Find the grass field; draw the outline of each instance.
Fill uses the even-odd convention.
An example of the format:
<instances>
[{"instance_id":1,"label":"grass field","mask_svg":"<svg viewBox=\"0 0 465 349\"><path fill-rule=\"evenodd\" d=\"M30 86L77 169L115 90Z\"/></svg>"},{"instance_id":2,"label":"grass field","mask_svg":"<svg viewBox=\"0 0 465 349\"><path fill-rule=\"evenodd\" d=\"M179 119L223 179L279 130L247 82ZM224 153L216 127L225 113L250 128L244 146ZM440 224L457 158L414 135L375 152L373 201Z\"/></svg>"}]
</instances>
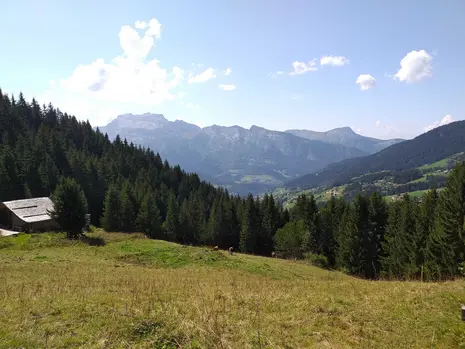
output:
<instances>
[{"instance_id":1,"label":"grass field","mask_svg":"<svg viewBox=\"0 0 465 349\"><path fill-rule=\"evenodd\" d=\"M87 242L70 242L59 234L25 235L0 239L0 348L284 348L465 348L465 323L460 320L460 305L465 302L465 284L463 280L441 283L370 281L356 279L337 272L327 271L296 262L237 254L230 256L224 251L211 251L205 248L186 247L166 242L149 240L138 234L129 235L96 231Z\"/></svg>"}]
</instances>

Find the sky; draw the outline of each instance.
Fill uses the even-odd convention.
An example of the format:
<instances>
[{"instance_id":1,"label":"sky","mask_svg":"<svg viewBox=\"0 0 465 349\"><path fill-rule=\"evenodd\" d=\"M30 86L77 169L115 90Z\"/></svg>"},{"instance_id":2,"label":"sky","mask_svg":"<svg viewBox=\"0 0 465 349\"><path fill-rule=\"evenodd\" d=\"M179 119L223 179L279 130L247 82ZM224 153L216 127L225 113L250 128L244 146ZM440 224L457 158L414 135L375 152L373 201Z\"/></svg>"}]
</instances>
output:
<instances>
[{"instance_id":1,"label":"sky","mask_svg":"<svg viewBox=\"0 0 465 349\"><path fill-rule=\"evenodd\" d=\"M21 90L28 100L35 98L41 103L49 103L95 126L105 125L121 113L163 113L168 120L179 119L202 126L216 125L249 127L255 125L275 130L304 129L323 131L347 125L359 134L381 138L411 138L437 126L465 118L465 0L434 1L308 0L212 0L128 1L0 0L2 44L0 56L0 89L16 96Z\"/></svg>"}]
</instances>

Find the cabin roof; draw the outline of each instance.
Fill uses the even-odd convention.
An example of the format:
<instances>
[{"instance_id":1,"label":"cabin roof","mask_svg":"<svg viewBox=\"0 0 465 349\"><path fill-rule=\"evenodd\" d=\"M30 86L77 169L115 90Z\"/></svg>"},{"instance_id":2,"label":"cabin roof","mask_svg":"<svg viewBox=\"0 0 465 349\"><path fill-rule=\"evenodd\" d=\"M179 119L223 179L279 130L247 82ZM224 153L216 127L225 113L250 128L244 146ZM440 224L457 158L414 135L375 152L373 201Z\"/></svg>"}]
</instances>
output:
<instances>
[{"instance_id":1,"label":"cabin roof","mask_svg":"<svg viewBox=\"0 0 465 349\"><path fill-rule=\"evenodd\" d=\"M52 219L48 211L53 211L53 203L51 199L47 197L39 197L41 198L36 198L3 202L6 207L19 218L27 223L31 223L50 220Z\"/></svg>"}]
</instances>

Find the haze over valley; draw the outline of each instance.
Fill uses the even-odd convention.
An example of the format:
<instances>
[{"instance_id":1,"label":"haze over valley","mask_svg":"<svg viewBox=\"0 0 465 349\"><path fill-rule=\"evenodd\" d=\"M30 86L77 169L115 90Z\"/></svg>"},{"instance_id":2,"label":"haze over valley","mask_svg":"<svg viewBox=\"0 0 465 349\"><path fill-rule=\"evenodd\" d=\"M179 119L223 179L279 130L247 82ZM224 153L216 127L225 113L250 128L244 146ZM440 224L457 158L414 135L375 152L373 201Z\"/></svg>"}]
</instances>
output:
<instances>
[{"instance_id":1,"label":"haze over valley","mask_svg":"<svg viewBox=\"0 0 465 349\"><path fill-rule=\"evenodd\" d=\"M246 129L239 126L224 127L215 125L203 128L180 120L168 121L163 115L146 113L141 115L125 114L121 115L104 127L100 127L100 131L107 133L112 140L118 135L123 139L153 149L172 164L178 164L188 171L196 172L204 179L227 188L232 192L246 195L250 192L260 194L282 185L291 180L321 169L329 164L350 158L363 156L374 153L388 146L403 141L399 139L385 140L365 137L357 134L348 126L324 132L317 132L305 130L273 131L257 126Z\"/></svg>"}]
</instances>

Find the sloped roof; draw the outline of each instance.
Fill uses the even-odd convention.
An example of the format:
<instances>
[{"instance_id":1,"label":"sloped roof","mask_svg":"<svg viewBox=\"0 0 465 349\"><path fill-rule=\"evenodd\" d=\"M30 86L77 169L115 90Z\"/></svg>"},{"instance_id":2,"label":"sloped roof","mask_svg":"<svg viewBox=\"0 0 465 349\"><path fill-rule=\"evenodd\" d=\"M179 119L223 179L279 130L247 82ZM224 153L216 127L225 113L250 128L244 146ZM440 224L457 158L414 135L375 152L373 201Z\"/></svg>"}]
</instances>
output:
<instances>
[{"instance_id":1,"label":"sloped roof","mask_svg":"<svg viewBox=\"0 0 465 349\"><path fill-rule=\"evenodd\" d=\"M7 208L22 220L27 223L31 223L36 222L50 220L51 217L48 211L53 211L53 203L51 199L47 197L42 197L40 198L36 198L20 200L4 202L3 203Z\"/></svg>"}]
</instances>

